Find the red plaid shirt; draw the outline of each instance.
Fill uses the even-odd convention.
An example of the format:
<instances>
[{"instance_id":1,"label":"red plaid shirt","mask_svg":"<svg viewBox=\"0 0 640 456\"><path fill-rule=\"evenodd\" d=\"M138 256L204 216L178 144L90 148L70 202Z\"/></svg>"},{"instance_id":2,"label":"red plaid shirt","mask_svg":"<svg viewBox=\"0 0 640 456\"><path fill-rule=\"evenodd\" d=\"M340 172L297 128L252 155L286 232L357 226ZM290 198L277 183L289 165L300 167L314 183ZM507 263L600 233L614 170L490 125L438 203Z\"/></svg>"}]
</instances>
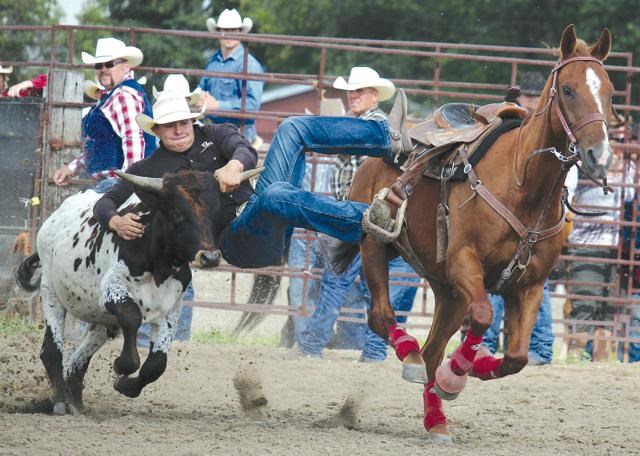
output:
<instances>
[{"instance_id":1,"label":"red plaid shirt","mask_svg":"<svg viewBox=\"0 0 640 456\"><path fill-rule=\"evenodd\" d=\"M144 158L145 142L142 130L134 119L136 115L144 112L144 100L140 93L134 89L126 86L118 86L101 110L111 125L114 131L122 140L122 148L124 159L122 170L126 170L134 163ZM79 156L68 165L74 174L78 174L81 169L85 167L85 156ZM92 173L92 177L98 180L110 177L115 177L115 173L111 170ZM109 93L105 91L101 97Z\"/></svg>"}]
</instances>

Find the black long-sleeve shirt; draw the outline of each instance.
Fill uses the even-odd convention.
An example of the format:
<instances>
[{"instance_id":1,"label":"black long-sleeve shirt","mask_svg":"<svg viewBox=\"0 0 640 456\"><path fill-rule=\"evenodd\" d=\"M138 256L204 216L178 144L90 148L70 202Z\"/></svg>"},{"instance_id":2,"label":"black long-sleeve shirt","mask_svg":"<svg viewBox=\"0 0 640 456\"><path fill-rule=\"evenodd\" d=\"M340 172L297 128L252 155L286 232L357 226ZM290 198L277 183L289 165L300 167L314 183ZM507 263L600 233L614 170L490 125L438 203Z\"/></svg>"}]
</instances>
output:
<instances>
[{"instance_id":1,"label":"black long-sleeve shirt","mask_svg":"<svg viewBox=\"0 0 640 456\"><path fill-rule=\"evenodd\" d=\"M195 140L191 148L187 151L180 153L167 150L162 143L154 153L145 159L135 163L127 169L127 173L147 177L162 177L167 173L174 173L181 169L188 169L213 172L223 167L232 159L240 161L246 170L255 168L257 164L257 152L238 131L236 127L230 124L216 124L203 126L194 125ZM117 214L117 210L131 195L134 191L133 185L127 181L121 180L94 205L94 215L103 228L108 229L109 220ZM216 232L232 221L236 214L236 208L247 200L254 191L248 182L243 182L233 192L221 194L221 211Z\"/></svg>"}]
</instances>

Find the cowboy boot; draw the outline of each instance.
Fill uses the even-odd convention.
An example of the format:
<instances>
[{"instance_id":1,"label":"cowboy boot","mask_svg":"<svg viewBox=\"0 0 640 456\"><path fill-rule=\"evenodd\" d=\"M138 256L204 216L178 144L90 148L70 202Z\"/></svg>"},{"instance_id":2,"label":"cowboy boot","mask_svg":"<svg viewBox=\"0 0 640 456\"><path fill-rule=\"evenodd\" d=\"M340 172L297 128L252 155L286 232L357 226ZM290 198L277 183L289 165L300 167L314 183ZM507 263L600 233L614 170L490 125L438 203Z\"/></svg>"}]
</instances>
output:
<instances>
[{"instance_id":1,"label":"cowboy boot","mask_svg":"<svg viewBox=\"0 0 640 456\"><path fill-rule=\"evenodd\" d=\"M397 238L396 234L392 233L396 227L396 222L392 217L392 209L386 199L390 189L386 189L375 196L369 208L364 214L363 223L364 230L380 241L386 243L391 242ZM412 143L409 135L404 126L407 115L407 101L405 93L402 89L398 89L396 98L393 106L388 118L388 125L391 142L391 156L408 155L412 152Z\"/></svg>"},{"instance_id":2,"label":"cowboy boot","mask_svg":"<svg viewBox=\"0 0 640 456\"><path fill-rule=\"evenodd\" d=\"M393 156L398 155L409 155L412 150L412 145L410 137L406 129L404 129L404 125L407 115L407 99L404 90L398 88L396 99L388 117L388 126L391 139L391 151Z\"/></svg>"}]
</instances>

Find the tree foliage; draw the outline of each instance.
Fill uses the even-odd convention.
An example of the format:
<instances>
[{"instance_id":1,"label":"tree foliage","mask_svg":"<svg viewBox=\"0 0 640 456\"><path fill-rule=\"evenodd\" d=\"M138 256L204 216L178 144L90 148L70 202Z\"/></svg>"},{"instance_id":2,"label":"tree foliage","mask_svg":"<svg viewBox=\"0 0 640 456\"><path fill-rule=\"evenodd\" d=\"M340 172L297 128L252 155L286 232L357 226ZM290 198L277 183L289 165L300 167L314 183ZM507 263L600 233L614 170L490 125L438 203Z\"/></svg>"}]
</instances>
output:
<instances>
[{"instance_id":1,"label":"tree foliage","mask_svg":"<svg viewBox=\"0 0 640 456\"><path fill-rule=\"evenodd\" d=\"M390 40L485 44L529 47L556 46L564 27L570 23L576 24L579 36L591 43L596 40L605 25L612 31L614 51L634 51L640 47L640 29L635 26L637 2L629 0L491 0L405 0L398 2L382 0L151 0L144 2L133 2L129 0L88 0L79 23L91 25L135 26L174 30L205 31L206 17L217 17L224 8L236 8L254 21L253 33ZM370 53L328 50L325 73L329 75L347 74L353 65L368 65L377 69L383 76L404 79L434 79L435 59L428 57L420 58ZM145 53L145 65L178 68L203 68L210 55L219 46L216 40L175 38L167 35L136 34L136 43ZM319 49L280 45L250 44L251 52L262 61L269 72L318 74L321 56ZM509 84L510 66L442 59L439 63L442 78L451 81L469 81ZM14 1L0 0L2 23L49 24L55 19L53 4L47 0L34 0L33 7L21 8ZM80 50L93 51L96 38L111 33L79 32L76 46L77 62ZM6 55L26 55L28 46L13 39L9 45L7 35L3 35L0 47ZM625 75L615 73L614 79L619 88L625 80ZM534 54L520 56L540 58ZM128 41L128 34L119 37Z\"/></svg>"},{"instance_id":2,"label":"tree foliage","mask_svg":"<svg viewBox=\"0 0 640 456\"><path fill-rule=\"evenodd\" d=\"M48 57L51 48L47 45L51 40L48 32L20 31L0 32L0 60L11 61L18 61L41 60ZM61 11L55 0L32 0L28 6L14 0L0 0L0 25L49 25L57 23L62 15ZM13 76L15 82L24 78L28 75L33 76L38 69L25 69L15 68Z\"/></svg>"}]
</instances>

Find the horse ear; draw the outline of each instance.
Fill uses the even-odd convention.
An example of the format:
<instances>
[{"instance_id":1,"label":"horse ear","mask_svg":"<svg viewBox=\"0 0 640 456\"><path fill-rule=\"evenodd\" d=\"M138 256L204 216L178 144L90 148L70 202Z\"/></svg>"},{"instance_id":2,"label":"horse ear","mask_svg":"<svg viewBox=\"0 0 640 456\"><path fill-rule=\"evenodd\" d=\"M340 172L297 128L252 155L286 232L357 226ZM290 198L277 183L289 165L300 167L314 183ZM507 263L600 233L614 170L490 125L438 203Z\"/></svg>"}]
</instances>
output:
<instances>
[{"instance_id":1,"label":"horse ear","mask_svg":"<svg viewBox=\"0 0 640 456\"><path fill-rule=\"evenodd\" d=\"M562 59L566 58L574 52L577 40L575 29L575 25L571 24L565 28L563 32L560 45Z\"/></svg>"},{"instance_id":2,"label":"horse ear","mask_svg":"<svg viewBox=\"0 0 640 456\"><path fill-rule=\"evenodd\" d=\"M611 49L612 38L610 31L606 28L604 28L597 42L593 46L591 50L591 55L596 58L600 59L602 62L606 59Z\"/></svg>"}]
</instances>

